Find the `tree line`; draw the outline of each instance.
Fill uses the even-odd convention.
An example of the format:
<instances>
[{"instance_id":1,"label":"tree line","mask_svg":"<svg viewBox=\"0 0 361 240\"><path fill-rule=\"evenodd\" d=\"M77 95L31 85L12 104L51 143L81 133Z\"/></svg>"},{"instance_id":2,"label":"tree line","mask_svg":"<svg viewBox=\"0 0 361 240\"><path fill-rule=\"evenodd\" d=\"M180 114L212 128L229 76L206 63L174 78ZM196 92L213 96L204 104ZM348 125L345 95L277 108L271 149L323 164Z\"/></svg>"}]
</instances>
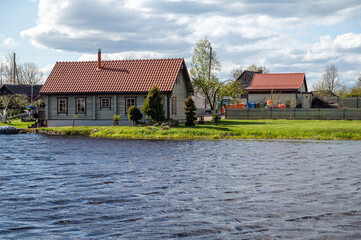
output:
<instances>
[{"instance_id":1,"label":"tree line","mask_svg":"<svg viewBox=\"0 0 361 240\"><path fill-rule=\"evenodd\" d=\"M0 85L5 84L23 84L28 85L35 84L41 81L44 75L42 71L38 68L36 64L31 62L18 63L18 59L14 51L9 51L5 58L5 63L1 63L0 68L0 73L1 77L0 81Z\"/></svg>"}]
</instances>

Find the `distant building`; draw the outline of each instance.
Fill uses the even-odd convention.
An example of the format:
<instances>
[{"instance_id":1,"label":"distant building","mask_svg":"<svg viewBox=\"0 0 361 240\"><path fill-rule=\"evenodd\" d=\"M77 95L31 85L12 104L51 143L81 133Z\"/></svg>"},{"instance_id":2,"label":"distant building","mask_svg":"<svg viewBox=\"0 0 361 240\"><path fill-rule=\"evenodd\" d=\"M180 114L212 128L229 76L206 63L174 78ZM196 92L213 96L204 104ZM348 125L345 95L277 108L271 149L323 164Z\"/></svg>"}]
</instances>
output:
<instances>
[{"instance_id":1,"label":"distant building","mask_svg":"<svg viewBox=\"0 0 361 240\"><path fill-rule=\"evenodd\" d=\"M33 95L33 98L36 98L39 94L39 92L41 88L43 85L32 85L34 86L28 85L19 85L5 84L1 86L0 87L0 95L9 95L22 94L28 96L29 100ZM32 94L32 90L33 90L33 94Z\"/></svg>"},{"instance_id":2,"label":"distant building","mask_svg":"<svg viewBox=\"0 0 361 240\"><path fill-rule=\"evenodd\" d=\"M243 102L245 102L247 98L248 93L249 92L245 89L251 85L252 79L255 73L256 74L262 74L262 70L257 72L253 71L246 70L242 72L242 73L236 80L245 91L241 94L240 95L241 100L243 99L242 103Z\"/></svg>"},{"instance_id":3,"label":"distant building","mask_svg":"<svg viewBox=\"0 0 361 240\"><path fill-rule=\"evenodd\" d=\"M248 97L247 101L253 103L259 102L260 103L266 103L266 101L277 96L279 102L285 103L295 101L303 108L310 108L312 101L312 93L308 92L306 78L304 73L274 73L272 74L254 74L251 84L247 89L248 93Z\"/></svg>"},{"instance_id":4,"label":"distant building","mask_svg":"<svg viewBox=\"0 0 361 240\"><path fill-rule=\"evenodd\" d=\"M193 89L184 59L180 58L176 59L128 60L106 61L101 61L101 54L99 50L98 57L98 61L78 62L57 62L51 72L39 94L46 96L46 118L48 126L67 126L72 125L73 115L77 114L77 125L84 126L104 126L113 124L113 116L118 114L121 118L120 125L127 125L131 124L128 119L127 110L132 106L136 106L141 110L148 93L151 88L156 85L162 93L165 113L165 117L180 120L185 120L185 114L184 103L185 99L193 93Z\"/></svg>"}]
</instances>

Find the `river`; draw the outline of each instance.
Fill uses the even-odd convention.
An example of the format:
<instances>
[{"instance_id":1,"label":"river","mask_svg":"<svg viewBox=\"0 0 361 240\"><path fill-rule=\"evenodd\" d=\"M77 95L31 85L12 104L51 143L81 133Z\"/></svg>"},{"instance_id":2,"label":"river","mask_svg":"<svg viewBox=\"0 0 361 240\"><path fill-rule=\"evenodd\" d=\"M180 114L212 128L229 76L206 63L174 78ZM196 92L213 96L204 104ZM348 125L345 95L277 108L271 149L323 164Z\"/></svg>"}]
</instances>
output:
<instances>
[{"instance_id":1,"label":"river","mask_svg":"<svg viewBox=\"0 0 361 240\"><path fill-rule=\"evenodd\" d=\"M361 141L271 141L267 140L175 141L115 140L18 134L20 135L0 135L0 239L167 239L172 238L195 239L361 239Z\"/></svg>"}]
</instances>

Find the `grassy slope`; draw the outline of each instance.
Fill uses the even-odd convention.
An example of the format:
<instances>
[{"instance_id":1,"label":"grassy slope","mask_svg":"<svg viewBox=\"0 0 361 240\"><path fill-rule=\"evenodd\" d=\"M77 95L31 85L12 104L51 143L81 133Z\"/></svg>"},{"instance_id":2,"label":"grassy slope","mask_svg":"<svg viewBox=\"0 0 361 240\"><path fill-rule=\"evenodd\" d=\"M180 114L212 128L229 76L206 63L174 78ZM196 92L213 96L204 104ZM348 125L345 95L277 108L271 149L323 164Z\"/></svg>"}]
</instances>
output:
<instances>
[{"instance_id":1,"label":"grassy slope","mask_svg":"<svg viewBox=\"0 0 361 240\"><path fill-rule=\"evenodd\" d=\"M221 124L217 126L209 123L202 125L198 125L194 127L182 127L166 129L159 127L125 127L121 126L117 127L75 127L41 128L40 132L55 134L72 135L81 135L95 137L137 139L212 139L231 138L254 139L301 139L334 140L361 140L361 121L324 121L312 120L313 121L300 120L222 120Z\"/></svg>"},{"instance_id":2,"label":"grassy slope","mask_svg":"<svg viewBox=\"0 0 361 240\"><path fill-rule=\"evenodd\" d=\"M36 122L21 122L21 120L19 119L13 119L15 120L11 120L10 119L11 123L5 124L2 123L0 119L0 126L3 126L8 125L13 126L17 128L23 128L23 129L27 128Z\"/></svg>"}]
</instances>

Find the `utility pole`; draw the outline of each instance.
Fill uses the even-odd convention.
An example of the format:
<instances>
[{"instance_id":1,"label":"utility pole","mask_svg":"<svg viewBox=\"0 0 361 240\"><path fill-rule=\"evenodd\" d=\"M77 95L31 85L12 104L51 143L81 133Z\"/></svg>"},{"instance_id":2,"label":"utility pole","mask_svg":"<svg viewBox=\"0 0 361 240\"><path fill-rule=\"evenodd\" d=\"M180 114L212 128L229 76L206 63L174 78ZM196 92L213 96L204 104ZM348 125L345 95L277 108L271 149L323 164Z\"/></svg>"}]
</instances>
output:
<instances>
[{"instance_id":1,"label":"utility pole","mask_svg":"<svg viewBox=\"0 0 361 240\"><path fill-rule=\"evenodd\" d=\"M0 63L0 78L1 76L0 81L0 86L4 85L3 84L3 63Z\"/></svg>"},{"instance_id":2,"label":"utility pole","mask_svg":"<svg viewBox=\"0 0 361 240\"><path fill-rule=\"evenodd\" d=\"M13 58L14 63L13 78L13 84L16 84L16 55L14 51Z\"/></svg>"},{"instance_id":3,"label":"utility pole","mask_svg":"<svg viewBox=\"0 0 361 240\"><path fill-rule=\"evenodd\" d=\"M210 47L210 51L209 66L209 72L208 79L210 82L211 71L211 67L212 53L212 47Z\"/></svg>"}]
</instances>

